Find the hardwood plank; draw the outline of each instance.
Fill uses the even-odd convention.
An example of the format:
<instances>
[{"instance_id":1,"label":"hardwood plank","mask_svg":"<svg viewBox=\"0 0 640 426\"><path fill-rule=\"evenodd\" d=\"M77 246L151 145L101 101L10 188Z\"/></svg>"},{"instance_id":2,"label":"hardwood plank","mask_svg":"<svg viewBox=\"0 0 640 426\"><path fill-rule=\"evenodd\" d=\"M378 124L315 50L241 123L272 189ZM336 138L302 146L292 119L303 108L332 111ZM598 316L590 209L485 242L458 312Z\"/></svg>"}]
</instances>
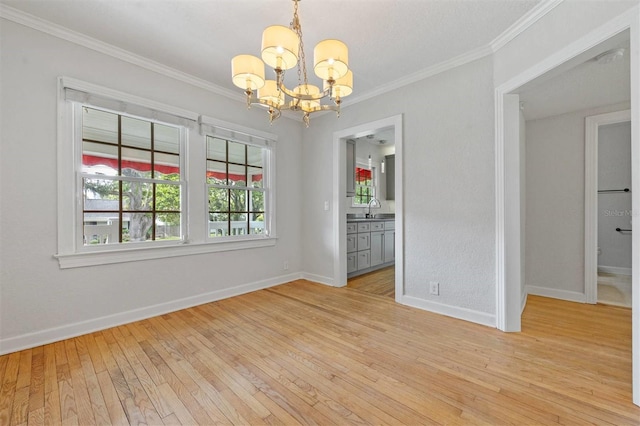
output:
<instances>
[{"instance_id":1,"label":"hardwood plank","mask_svg":"<svg viewBox=\"0 0 640 426\"><path fill-rule=\"evenodd\" d=\"M640 409L631 403L631 311L604 305L585 305L530 296L522 318L523 332L508 333L395 304L382 290L392 271L386 271L387 277L361 276L361 288L331 288L302 280L33 349L0 357L0 424L234 424L523 424L529 425L586 424L640 424Z\"/></svg>"}]
</instances>

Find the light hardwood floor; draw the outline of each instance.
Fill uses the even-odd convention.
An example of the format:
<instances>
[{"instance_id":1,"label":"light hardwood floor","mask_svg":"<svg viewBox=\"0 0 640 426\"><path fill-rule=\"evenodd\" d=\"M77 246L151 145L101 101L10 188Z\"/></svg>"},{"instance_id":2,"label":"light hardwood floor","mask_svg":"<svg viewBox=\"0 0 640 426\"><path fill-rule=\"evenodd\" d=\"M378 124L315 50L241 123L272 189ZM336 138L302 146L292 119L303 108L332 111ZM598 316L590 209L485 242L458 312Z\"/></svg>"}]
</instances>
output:
<instances>
[{"instance_id":1,"label":"light hardwood floor","mask_svg":"<svg viewBox=\"0 0 640 426\"><path fill-rule=\"evenodd\" d=\"M332 288L303 280L0 357L0 425L73 424L298 424L342 425L347 424L572 424L639 424L640 408L631 404L631 310L608 306L578 304L530 296L523 317L523 333L508 333L395 304L390 298L344 288Z\"/></svg>"},{"instance_id":2,"label":"light hardwood floor","mask_svg":"<svg viewBox=\"0 0 640 426\"><path fill-rule=\"evenodd\" d=\"M376 271L361 275L348 279L347 284L347 288L362 291L373 294L389 297L393 299L395 298L395 266L390 266Z\"/></svg>"}]
</instances>

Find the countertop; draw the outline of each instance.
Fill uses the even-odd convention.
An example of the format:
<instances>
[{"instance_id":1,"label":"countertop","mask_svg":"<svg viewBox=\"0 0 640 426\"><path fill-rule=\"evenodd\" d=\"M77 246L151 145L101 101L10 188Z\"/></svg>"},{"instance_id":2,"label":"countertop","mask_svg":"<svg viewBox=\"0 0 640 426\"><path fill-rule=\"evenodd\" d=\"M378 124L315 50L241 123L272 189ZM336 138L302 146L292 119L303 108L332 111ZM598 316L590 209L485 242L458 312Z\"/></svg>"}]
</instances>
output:
<instances>
[{"instance_id":1,"label":"countertop","mask_svg":"<svg viewBox=\"0 0 640 426\"><path fill-rule=\"evenodd\" d=\"M347 223L361 222L384 221L395 221L395 215L391 214L380 214L373 218L367 218L362 215L355 215L347 214Z\"/></svg>"}]
</instances>

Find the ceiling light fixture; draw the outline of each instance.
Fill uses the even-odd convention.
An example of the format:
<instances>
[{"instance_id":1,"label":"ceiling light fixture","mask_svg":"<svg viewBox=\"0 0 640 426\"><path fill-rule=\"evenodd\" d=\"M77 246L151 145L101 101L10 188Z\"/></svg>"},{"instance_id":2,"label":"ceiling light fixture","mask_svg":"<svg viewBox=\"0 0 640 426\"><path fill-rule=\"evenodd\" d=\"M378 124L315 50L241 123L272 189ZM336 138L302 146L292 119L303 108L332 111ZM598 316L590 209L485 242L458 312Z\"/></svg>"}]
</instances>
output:
<instances>
[{"instance_id":1,"label":"ceiling light fixture","mask_svg":"<svg viewBox=\"0 0 640 426\"><path fill-rule=\"evenodd\" d=\"M625 50L624 48L616 48L618 49L613 49L605 52L598 55L593 59L600 64L608 64L616 61L620 59L624 56Z\"/></svg>"},{"instance_id":2,"label":"ceiling light fixture","mask_svg":"<svg viewBox=\"0 0 640 426\"><path fill-rule=\"evenodd\" d=\"M303 121L308 128L311 113L330 110L335 111L339 117L341 100L353 92L353 75L348 66L348 48L344 42L334 39L323 40L316 45L314 51L314 73L324 81L322 91L316 86L308 84L304 47L300 22L298 15L298 0L294 0L293 19L289 27L278 25L269 26L263 31L261 59L255 56L246 54L235 56L232 60L232 79L234 84L245 91L248 109L254 104L263 106L268 109L270 123L279 118L283 110L301 112ZM291 90L284 86L284 72L297 66L298 86ZM265 63L275 70L276 80L265 80ZM322 100L328 97L332 103L322 104Z\"/></svg>"}]
</instances>

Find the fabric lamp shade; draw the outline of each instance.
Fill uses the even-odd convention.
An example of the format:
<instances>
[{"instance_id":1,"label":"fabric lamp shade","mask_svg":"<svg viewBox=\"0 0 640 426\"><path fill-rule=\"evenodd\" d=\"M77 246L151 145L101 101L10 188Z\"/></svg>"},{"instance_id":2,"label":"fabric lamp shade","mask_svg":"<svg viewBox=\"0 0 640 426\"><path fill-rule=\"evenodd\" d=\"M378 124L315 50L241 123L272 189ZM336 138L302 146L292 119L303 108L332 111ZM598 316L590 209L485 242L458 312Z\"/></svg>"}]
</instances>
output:
<instances>
[{"instance_id":1,"label":"fabric lamp shade","mask_svg":"<svg viewBox=\"0 0 640 426\"><path fill-rule=\"evenodd\" d=\"M336 80L333 86L333 91L332 96L338 98L342 98L348 96L352 93L353 89L353 74L351 70L349 70L346 75ZM323 87L325 91L330 87L328 83L325 79Z\"/></svg>"},{"instance_id":2,"label":"fabric lamp shade","mask_svg":"<svg viewBox=\"0 0 640 426\"><path fill-rule=\"evenodd\" d=\"M279 107L284 104L284 93L278 89L277 84L275 80L266 80L265 84L262 88L258 90L258 97L260 100L269 102L271 105Z\"/></svg>"},{"instance_id":3,"label":"fabric lamp shade","mask_svg":"<svg viewBox=\"0 0 640 426\"><path fill-rule=\"evenodd\" d=\"M314 71L317 76L324 80L336 80L346 75L348 71L348 49L345 43L334 39L327 39L318 43L314 49Z\"/></svg>"},{"instance_id":4,"label":"fabric lamp shade","mask_svg":"<svg viewBox=\"0 0 640 426\"><path fill-rule=\"evenodd\" d=\"M297 34L291 29L285 26L277 25L266 27L263 33L262 40L262 59L266 64L275 69L280 69L285 70L290 69L296 66L298 59L298 54L300 41Z\"/></svg>"},{"instance_id":5,"label":"fabric lamp shade","mask_svg":"<svg viewBox=\"0 0 640 426\"><path fill-rule=\"evenodd\" d=\"M244 90L256 90L264 86L265 82L265 77L264 64L259 58L252 55L237 55L232 60L232 79L234 84L238 87Z\"/></svg>"},{"instance_id":6,"label":"fabric lamp shade","mask_svg":"<svg viewBox=\"0 0 640 426\"><path fill-rule=\"evenodd\" d=\"M318 96L320 93L320 89L313 85L300 85L293 89L293 93L300 95ZM299 105L301 109L305 112L312 112L315 108L319 108L321 104L319 100L306 100L304 99L299 101ZM297 101L292 101L293 104Z\"/></svg>"}]
</instances>

